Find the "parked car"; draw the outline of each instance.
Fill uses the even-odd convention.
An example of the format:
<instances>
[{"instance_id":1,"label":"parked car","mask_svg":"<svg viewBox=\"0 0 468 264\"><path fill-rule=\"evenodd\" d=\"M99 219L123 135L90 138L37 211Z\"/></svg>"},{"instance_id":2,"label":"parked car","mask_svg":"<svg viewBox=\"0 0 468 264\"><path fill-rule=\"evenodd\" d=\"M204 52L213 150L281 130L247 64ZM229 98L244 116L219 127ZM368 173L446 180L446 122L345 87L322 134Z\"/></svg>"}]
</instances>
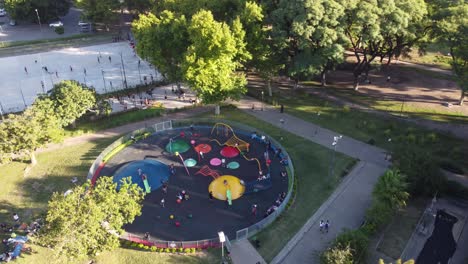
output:
<instances>
[{"instance_id":1,"label":"parked car","mask_svg":"<svg viewBox=\"0 0 468 264\"><path fill-rule=\"evenodd\" d=\"M50 22L49 27L55 27L53 28L58 27L64 26L62 25L64 24L60 21L56 21L51 23Z\"/></svg>"},{"instance_id":2,"label":"parked car","mask_svg":"<svg viewBox=\"0 0 468 264\"><path fill-rule=\"evenodd\" d=\"M89 22L79 21L78 24L78 26L88 26L91 24Z\"/></svg>"},{"instance_id":3,"label":"parked car","mask_svg":"<svg viewBox=\"0 0 468 264\"><path fill-rule=\"evenodd\" d=\"M2 17L6 15L6 12L4 8L0 8L0 17Z\"/></svg>"}]
</instances>

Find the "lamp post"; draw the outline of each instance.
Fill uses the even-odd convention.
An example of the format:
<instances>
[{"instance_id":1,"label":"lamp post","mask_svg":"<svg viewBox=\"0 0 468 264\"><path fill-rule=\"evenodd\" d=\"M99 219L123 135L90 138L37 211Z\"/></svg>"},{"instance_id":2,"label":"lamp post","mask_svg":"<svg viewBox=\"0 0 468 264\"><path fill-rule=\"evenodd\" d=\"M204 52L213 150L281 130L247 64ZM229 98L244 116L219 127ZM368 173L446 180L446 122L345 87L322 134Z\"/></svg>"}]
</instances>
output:
<instances>
[{"instance_id":1,"label":"lamp post","mask_svg":"<svg viewBox=\"0 0 468 264\"><path fill-rule=\"evenodd\" d=\"M330 178L333 177L334 173L335 162L335 158L337 145L340 139L342 139L342 135L338 136L334 136L332 144L333 148L332 157L330 164L330 174L329 176Z\"/></svg>"},{"instance_id":2,"label":"lamp post","mask_svg":"<svg viewBox=\"0 0 468 264\"><path fill-rule=\"evenodd\" d=\"M124 63L123 59L122 52L120 52L120 55L122 67L124 79L124 85L125 89L128 89L126 75Z\"/></svg>"},{"instance_id":3,"label":"lamp post","mask_svg":"<svg viewBox=\"0 0 468 264\"><path fill-rule=\"evenodd\" d=\"M224 262L224 243L226 240L226 239L225 235L223 231L219 232L218 233L219 239L222 245L222 259Z\"/></svg>"},{"instance_id":4,"label":"lamp post","mask_svg":"<svg viewBox=\"0 0 468 264\"><path fill-rule=\"evenodd\" d=\"M38 19L38 21L40 28L41 34L42 32L42 26L40 18L38 11L38 9L35 9L36 14Z\"/></svg>"}]
</instances>

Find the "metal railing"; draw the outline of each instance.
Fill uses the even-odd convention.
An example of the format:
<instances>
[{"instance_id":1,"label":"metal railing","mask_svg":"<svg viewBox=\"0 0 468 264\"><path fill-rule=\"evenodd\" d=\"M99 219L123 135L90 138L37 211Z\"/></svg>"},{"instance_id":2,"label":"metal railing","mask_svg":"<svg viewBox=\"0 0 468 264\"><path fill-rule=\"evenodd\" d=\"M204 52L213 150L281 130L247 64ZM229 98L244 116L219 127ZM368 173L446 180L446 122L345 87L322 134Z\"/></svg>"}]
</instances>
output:
<instances>
[{"instance_id":1,"label":"metal railing","mask_svg":"<svg viewBox=\"0 0 468 264\"><path fill-rule=\"evenodd\" d=\"M92 179L98 168L102 163L104 157L117 147L131 139L132 136L139 135L146 132L155 133L176 128L188 127L191 125L199 127L202 126L212 126L216 123L222 122L236 128L235 132L240 134L247 135L254 131L261 135L268 135L260 130L240 123L226 120L218 120L214 121L210 119L197 118L199 119L183 119L167 121L159 123L143 128L134 131L118 139L110 145L98 156L88 172L88 179ZM251 237L275 221L276 219L287 207L293 194L294 177L295 177L293 164L288 153L284 149L279 142L272 138L269 138L273 146L279 147L287 158L288 162L286 166L288 170L288 192L285 198L275 211L260 221L250 226L237 231L235 240L233 242ZM119 238L148 246L155 246L159 248L201 248L220 247L221 245L219 238L215 238L193 241L165 241L150 239L146 239L142 236L130 233L125 233Z\"/></svg>"}]
</instances>

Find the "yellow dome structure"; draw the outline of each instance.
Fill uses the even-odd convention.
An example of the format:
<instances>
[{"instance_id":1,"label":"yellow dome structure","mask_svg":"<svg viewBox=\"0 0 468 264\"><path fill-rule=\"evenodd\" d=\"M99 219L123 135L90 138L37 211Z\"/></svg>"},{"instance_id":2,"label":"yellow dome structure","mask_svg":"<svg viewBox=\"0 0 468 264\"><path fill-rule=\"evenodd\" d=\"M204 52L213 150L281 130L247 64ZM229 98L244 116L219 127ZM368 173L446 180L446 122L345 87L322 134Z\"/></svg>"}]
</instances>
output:
<instances>
[{"instance_id":1,"label":"yellow dome structure","mask_svg":"<svg viewBox=\"0 0 468 264\"><path fill-rule=\"evenodd\" d=\"M231 199L234 200L240 198L244 194L245 190L245 186L242 184L240 179L234 176L228 175L224 175L217 178L210 183L209 188L209 192L212 192L214 198L225 201L227 198L227 193L229 189L231 194Z\"/></svg>"}]
</instances>

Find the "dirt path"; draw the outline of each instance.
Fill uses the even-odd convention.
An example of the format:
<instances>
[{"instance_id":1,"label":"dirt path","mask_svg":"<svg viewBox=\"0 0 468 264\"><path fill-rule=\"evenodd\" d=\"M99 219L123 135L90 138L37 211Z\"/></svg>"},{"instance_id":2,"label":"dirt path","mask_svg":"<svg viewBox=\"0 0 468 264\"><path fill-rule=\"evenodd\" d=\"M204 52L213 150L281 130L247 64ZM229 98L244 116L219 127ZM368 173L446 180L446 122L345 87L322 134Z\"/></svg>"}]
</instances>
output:
<instances>
[{"instance_id":1,"label":"dirt path","mask_svg":"<svg viewBox=\"0 0 468 264\"><path fill-rule=\"evenodd\" d=\"M61 143L55 143L49 144L42 148L37 150L36 153L45 152L60 149L60 148L73 145L92 141L100 139L116 137L117 136L128 133L135 130L160 122L165 121L176 119L184 119L189 118L198 114L210 111L212 108L208 106L199 107L184 111L165 115L158 117L153 118L112 128L96 132L96 133L82 135L80 136L67 138Z\"/></svg>"}]
</instances>

